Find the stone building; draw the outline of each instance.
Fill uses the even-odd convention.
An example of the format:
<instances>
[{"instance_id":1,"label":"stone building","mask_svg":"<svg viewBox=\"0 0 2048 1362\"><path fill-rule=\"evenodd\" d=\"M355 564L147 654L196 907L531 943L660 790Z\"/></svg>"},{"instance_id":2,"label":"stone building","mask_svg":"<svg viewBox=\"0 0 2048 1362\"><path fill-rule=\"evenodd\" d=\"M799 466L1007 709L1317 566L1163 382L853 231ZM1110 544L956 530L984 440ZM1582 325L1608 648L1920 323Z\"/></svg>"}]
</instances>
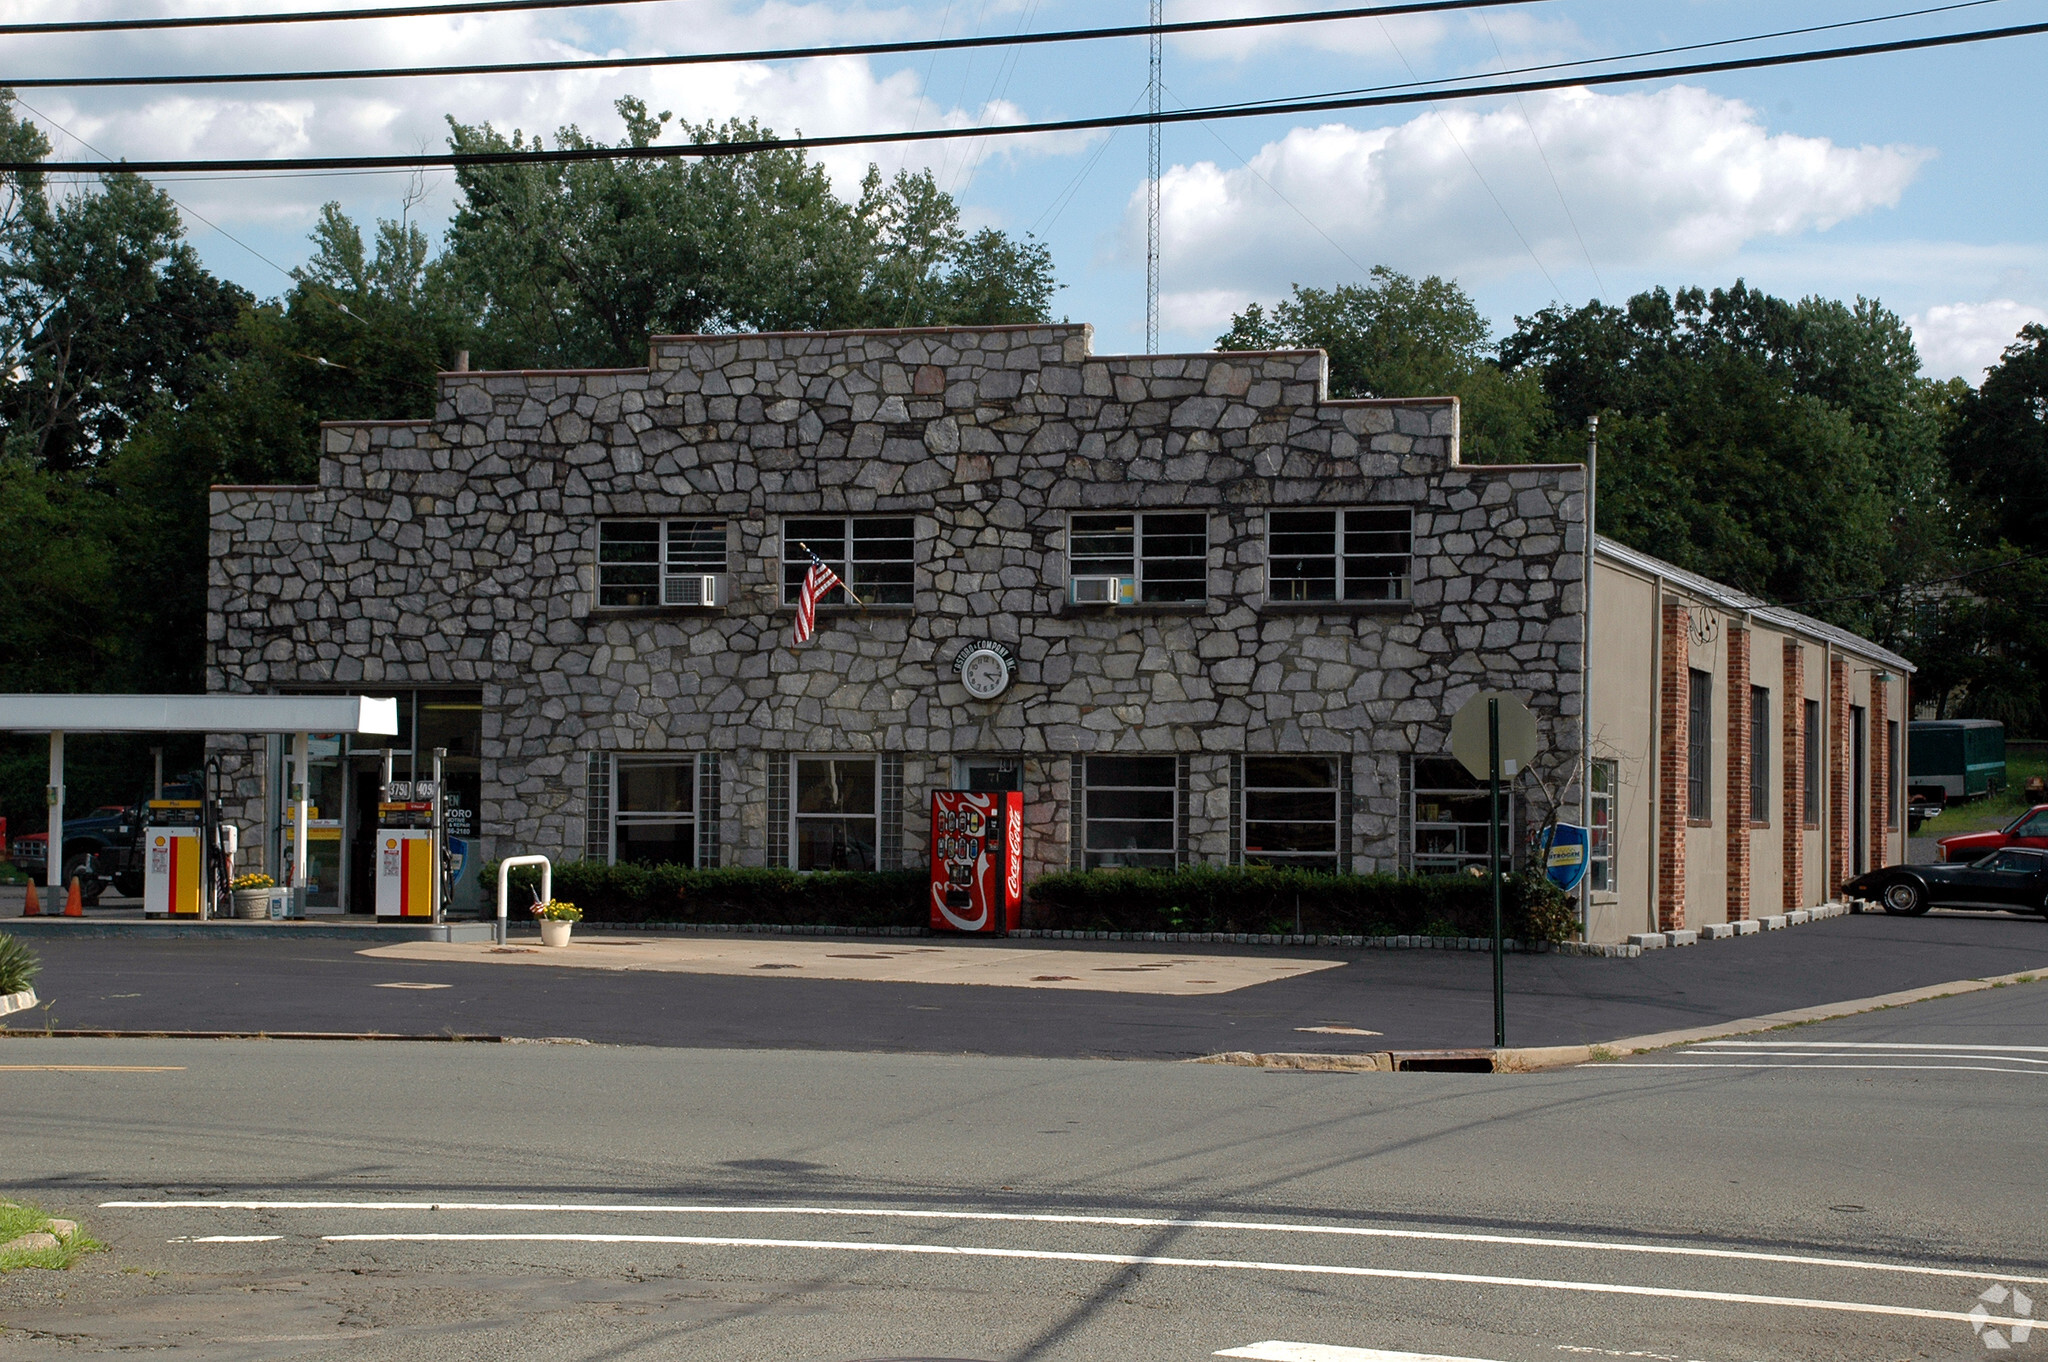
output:
<instances>
[{"instance_id":1,"label":"stone building","mask_svg":"<svg viewBox=\"0 0 2048 1362\"><path fill-rule=\"evenodd\" d=\"M1515 824L1580 809L1586 505L1580 465L1481 467L1460 462L1456 400L1331 401L1321 352L1096 357L1085 326L1047 326L656 338L646 369L442 374L433 420L329 425L316 486L214 489L208 685L211 690L346 690L401 696L398 776L441 746L469 865L513 853L817 868L921 865L932 789L1021 788L1027 801L1027 876L1065 867L1265 861L1358 870L1449 870L1485 857L1484 802L1447 754L1449 715L1482 687L1523 695L1537 716L1543 754L1515 786ZM314 752L314 905L366 909L369 823L384 756L333 742ZM275 826L283 753L228 743L250 824ZM853 590L826 598L815 639L791 645L798 586L814 554Z\"/></svg>"}]
</instances>

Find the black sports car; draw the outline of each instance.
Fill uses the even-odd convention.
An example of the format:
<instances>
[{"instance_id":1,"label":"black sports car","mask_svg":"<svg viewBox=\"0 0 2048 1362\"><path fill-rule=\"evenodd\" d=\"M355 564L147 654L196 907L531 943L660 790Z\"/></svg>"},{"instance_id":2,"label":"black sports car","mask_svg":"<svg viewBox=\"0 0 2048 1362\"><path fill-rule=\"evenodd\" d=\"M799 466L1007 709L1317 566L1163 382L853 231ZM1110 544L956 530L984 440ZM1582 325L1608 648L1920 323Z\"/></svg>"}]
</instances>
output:
<instances>
[{"instance_id":1,"label":"black sports car","mask_svg":"<svg viewBox=\"0 0 2048 1362\"><path fill-rule=\"evenodd\" d=\"M2048 914L2048 850L2008 847L1968 862L1889 866L1850 880L1843 889L1848 896L1877 900L1889 914L1918 915L1935 906L1974 907Z\"/></svg>"}]
</instances>

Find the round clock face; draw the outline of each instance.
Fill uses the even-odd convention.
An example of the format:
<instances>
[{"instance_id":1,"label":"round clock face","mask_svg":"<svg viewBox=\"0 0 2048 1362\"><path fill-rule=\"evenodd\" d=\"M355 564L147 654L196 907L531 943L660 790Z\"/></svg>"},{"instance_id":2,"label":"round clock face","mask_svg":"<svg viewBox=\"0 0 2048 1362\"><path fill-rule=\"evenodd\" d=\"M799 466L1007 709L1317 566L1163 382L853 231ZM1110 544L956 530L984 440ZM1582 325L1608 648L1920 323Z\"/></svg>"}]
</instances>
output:
<instances>
[{"instance_id":1,"label":"round clock face","mask_svg":"<svg viewBox=\"0 0 2048 1362\"><path fill-rule=\"evenodd\" d=\"M990 648L975 648L964 658L960 673L962 684L972 697L985 700L995 698L1006 689L1011 679L1010 665L1001 654Z\"/></svg>"}]
</instances>

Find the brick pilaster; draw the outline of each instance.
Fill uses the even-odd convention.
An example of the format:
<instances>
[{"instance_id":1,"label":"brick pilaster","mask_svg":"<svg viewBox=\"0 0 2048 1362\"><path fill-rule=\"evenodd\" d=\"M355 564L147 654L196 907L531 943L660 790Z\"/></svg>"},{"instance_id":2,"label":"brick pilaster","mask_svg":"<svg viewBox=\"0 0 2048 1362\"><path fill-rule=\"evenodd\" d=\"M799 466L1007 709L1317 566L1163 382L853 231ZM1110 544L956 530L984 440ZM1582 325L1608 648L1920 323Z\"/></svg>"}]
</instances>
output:
<instances>
[{"instance_id":1,"label":"brick pilaster","mask_svg":"<svg viewBox=\"0 0 2048 1362\"><path fill-rule=\"evenodd\" d=\"M1751 820L1752 814L1750 800L1752 723L1750 669L1750 630L1732 627L1727 632L1727 655L1726 866L1726 913L1728 922L1746 920L1750 915Z\"/></svg>"},{"instance_id":2,"label":"brick pilaster","mask_svg":"<svg viewBox=\"0 0 2048 1362\"><path fill-rule=\"evenodd\" d=\"M1827 754L1828 810L1828 875L1826 891L1831 899L1850 877L1851 835L1851 795L1849 669L1845 659L1837 658L1831 661L1829 684Z\"/></svg>"},{"instance_id":3,"label":"brick pilaster","mask_svg":"<svg viewBox=\"0 0 2048 1362\"><path fill-rule=\"evenodd\" d=\"M1886 794L1890 778L1888 745L1886 738L1888 684L1873 681L1869 706L1870 788L1868 797L1869 851L1869 867L1874 868L1887 864L1889 826Z\"/></svg>"},{"instance_id":4,"label":"brick pilaster","mask_svg":"<svg viewBox=\"0 0 2048 1362\"><path fill-rule=\"evenodd\" d=\"M1689 615L1683 603L1665 602L1661 622L1660 749L1658 755L1659 787L1657 831L1657 919L1660 931L1682 929L1685 921L1688 720L1689 716Z\"/></svg>"},{"instance_id":5,"label":"brick pilaster","mask_svg":"<svg viewBox=\"0 0 2048 1362\"><path fill-rule=\"evenodd\" d=\"M1808 906L1803 902L1805 768L1803 744L1804 702L1804 648L1796 639L1784 640L1782 726L1783 738L1782 773L1782 909L1788 913Z\"/></svg>"}]
</instances>

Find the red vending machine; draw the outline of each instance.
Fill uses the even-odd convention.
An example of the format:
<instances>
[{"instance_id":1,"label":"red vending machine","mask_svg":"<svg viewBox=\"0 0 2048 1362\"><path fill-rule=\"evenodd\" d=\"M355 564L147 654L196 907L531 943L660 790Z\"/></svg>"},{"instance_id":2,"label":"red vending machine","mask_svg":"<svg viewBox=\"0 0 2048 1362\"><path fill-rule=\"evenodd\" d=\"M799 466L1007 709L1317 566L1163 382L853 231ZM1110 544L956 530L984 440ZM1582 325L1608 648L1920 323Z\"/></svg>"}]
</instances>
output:
<instances>
[{"instance_id":1,"label":"red vending machine","mask_svg":"<svg viewBox=\"0 0 2048 1362\"><path fill-rule=\"evenodd\" d=\"M1018 792L936 791L932 798L930 927L935 930L1003 935L1020 926L1023 865L1023 795Z\"/></svg>"}]
</instances>

